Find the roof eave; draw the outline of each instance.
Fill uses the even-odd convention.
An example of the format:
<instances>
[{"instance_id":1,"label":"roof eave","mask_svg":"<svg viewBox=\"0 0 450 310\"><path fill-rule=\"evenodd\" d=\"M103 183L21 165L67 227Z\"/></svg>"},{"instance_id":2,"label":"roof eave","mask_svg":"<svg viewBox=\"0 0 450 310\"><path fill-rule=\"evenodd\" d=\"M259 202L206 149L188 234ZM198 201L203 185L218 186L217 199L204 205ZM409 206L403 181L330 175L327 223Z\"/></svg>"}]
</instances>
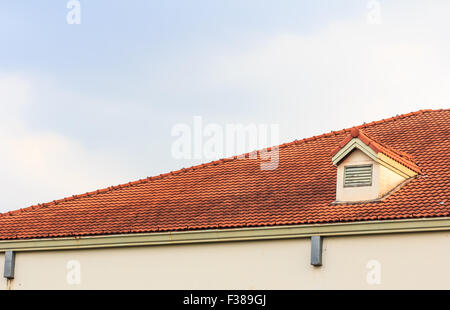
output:
<instances>
[{"instance_id":1,"label":"roof eave","mask_svg":"<svg viewBox=\"0 0 450 310\"><path fill-rule=\"evenodd\" d=\"M118 247L163 245L178 244L188 244L220 242L265 240L298 238L307 238L315 235L326 236L341 236L414 232L443 231L450 231L450 217L437 217L433 218L398 219L337 223L292 225L255 227L251 228L217 229L189 231L110 235L33 239L11 240L0 240L0 252L13 251L29 251L62 250L108 248Z\"/></svg>"}]
</instances>

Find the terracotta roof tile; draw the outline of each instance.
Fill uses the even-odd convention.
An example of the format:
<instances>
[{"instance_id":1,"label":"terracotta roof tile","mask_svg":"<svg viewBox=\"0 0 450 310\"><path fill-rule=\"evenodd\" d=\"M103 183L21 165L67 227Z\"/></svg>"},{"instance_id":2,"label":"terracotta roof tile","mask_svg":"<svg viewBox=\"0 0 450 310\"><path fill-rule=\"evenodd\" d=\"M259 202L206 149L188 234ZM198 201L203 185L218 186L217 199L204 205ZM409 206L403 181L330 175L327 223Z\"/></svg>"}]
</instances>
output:
<instances>
[{"instance_id":1,"label":"terracotta roof tile","mask_svg":"<svg viewBox=\"0 0 450 310\"><path fill-rule=\"evenodd\" d=\"M396 150L388 146L376 141L360 130L356 127L350 128L350 134L345 137L339 144L331 153L331 156L333 156L337 153L354 138L358 138L362 142L368 146L376 153L381 153L400 163L405 166L414 171L418 173L421 173L420 169L413 160L413 156L399 150Z\"/></svg>"},{"instance_id":2,"label":"terracotta roof tile","mask_svg":"<svg viewBox=\"0 0 450 310\"><path fill-rule=\"evenodd\" d=\"M330 154L343 141L356 134L356 129L346 129L279 145L279 167L274 170L260 170L261 159L241 159L236 156L136 181L5 213L0 215L0 239L14 239L136 233L166 231L316 223L323 223L450 216L450 110L441 110L425 110L357 126L358 134L368 139L369 144L398 160L411 163L419 167L422 173L381 202L334 205L336 181L336 168L332 163Z\"/></svg>"}]
</instances>

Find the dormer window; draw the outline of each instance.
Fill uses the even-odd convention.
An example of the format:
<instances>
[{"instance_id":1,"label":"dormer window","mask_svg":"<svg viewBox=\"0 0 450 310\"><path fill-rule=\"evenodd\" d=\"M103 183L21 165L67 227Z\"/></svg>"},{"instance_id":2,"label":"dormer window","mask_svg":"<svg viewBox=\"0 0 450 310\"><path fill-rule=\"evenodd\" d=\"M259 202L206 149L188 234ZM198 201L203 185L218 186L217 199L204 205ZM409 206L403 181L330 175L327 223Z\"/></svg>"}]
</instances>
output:
<instances>
[{"instance_id":1,"label":"dormer window","mask_svg":"<svg viewBox=\"0 0 450 310\"><path fill-rule=\"evenodd\" d=\"M414 164L409 155L396 151L373 140L356 128L352 128L351 133L335 150L332 155L333 164L337 166L336 202L353 202L374 201L382 199L390 193L393 189L398 187L405 183L405 181L415 176L420 173L420 169Z\"/></svg>"},{"instance_id":2,"label":"dormer window","mask_svg":"<svg viewBox=\"0 0 450 310\"><path fill-rule=\"evenodd\" d=\"M373 164L368 164L364 165L344 166L344 187L357 187L372 186Z\"/></svg>"}]
</instances>

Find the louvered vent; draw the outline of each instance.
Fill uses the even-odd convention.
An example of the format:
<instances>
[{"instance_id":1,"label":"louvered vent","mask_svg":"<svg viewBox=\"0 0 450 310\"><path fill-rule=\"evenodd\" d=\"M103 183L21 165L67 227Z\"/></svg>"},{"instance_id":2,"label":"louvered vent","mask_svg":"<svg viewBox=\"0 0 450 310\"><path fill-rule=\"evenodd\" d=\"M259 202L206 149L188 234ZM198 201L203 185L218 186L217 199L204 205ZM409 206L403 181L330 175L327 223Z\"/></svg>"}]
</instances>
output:
<instances>
[{"instance_id":1,"label":"louvered vent","mask_svg":"<svg viewBox=\"0 0 450 310\"><path fill-rule=\"evenodd\" d=\"M353 187L372 186L372 165L360 165L356 166L344 166L344 187Z\"/></svg>"}]
</instances>

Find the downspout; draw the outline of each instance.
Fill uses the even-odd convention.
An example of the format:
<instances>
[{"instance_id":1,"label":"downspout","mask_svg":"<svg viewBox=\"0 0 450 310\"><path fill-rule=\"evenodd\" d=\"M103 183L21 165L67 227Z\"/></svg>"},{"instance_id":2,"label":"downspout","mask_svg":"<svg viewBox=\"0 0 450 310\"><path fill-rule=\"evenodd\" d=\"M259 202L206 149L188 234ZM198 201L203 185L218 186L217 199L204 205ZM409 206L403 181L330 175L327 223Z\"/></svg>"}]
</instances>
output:
<instances>
[{"instance_id":1,"label":"downspout","mask_svg":"<svg viewBox=\"0 0 450 310\"><path fill-rule=\"evenodd\" d=\"M15 259L16 253L13 251L6 251L5 253L4 266L4 278L6 278L6 290L12 290L13 288L13 283L15 268Z\"/></svg>"}]
</instances>

